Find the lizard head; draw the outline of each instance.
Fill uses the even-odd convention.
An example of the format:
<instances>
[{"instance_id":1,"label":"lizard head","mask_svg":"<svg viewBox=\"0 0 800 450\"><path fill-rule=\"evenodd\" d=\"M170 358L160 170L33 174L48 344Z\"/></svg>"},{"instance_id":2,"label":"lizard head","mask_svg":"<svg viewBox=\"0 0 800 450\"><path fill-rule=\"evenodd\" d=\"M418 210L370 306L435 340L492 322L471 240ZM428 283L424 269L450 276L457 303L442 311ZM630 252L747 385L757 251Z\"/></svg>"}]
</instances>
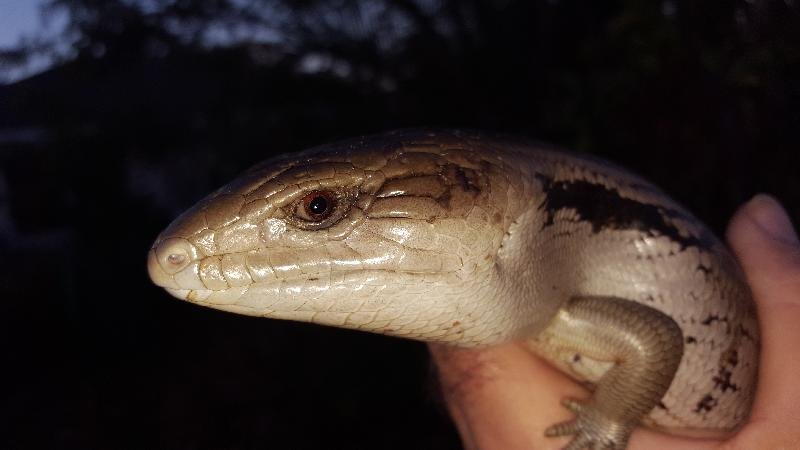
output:
<instances>
[{"instance_id":1,"label":"lizard head","mask_svg":"<svg viewBox=\"0 0 800 450\"><path fill-rule=\"evenodd\" d=\"M177 218L155 241L147 259L151 280L177 298L205 306L247 315L304 321L415 338L455 342L486 341L492 332L487 326L473 326L487 310L477 299L488 301L496 295L494 262L511 219L508 204L514 190L493 163L464 145L464 139L454 134L444 135L423 133L387 135L342 142L263 162L215 192Z\"/></svg>"}]
</instances>

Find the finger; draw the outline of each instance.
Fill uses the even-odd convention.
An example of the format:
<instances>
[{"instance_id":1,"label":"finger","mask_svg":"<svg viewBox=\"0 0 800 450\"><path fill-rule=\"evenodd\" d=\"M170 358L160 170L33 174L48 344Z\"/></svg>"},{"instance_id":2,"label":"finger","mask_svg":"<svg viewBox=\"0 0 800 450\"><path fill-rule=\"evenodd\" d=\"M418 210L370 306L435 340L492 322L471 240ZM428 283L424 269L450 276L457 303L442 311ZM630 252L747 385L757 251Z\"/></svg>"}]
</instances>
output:
<instances>
[{"instance_id":1,"label":"finger","mask_svg":"<svg viewBox=\"0 0 800 450\"><path fill-rule=\"evenodd\" d=\"M561 449L570 438L546 438L543 431L552 424L568 420L572 415L564 408L559 406L562 397L586 397L586 393L582 388L534 356L519 344L510 343L481 349L464 349L439 345L430 345L431 353L438 369L446 402L456 425L467 449Z\"/></svg>"},{"instance_id":2,"label":"finger","mask_svg":"<svg viewBox=\"0 0 800 450\"><path fill-rule=\"evenodd\" d=\"M733 218L728 230L728 238L743 268L756 300L761 328L762 350L760 362L758 394L753 412L754 419L796 420L791 414L798 415L796 405L800 395L800 385L797 381L797 375L800 371L800 282L800 245L798 238L786 213L776 200L766 195L758 195L740 209Z\"/></svg>"},{"instance_id":3,"label":"finger","mask_svg":"<svg viewBox=\"0 0 800 450\"><path fill-rule=\"evenodd\" d=\"M575 417L560 404L564 398L586 398L587 391L520 345L511 343L480 349L465 349L441 345L428 345L438 370L446 403L466 449L494 450L535 449L562 449L570 440L570 436L554 438L545 436L545 429ZM630 449L668 448L672 450L701 450L715 448L717 441L679 438L640 428L633 433L630 443Z\"/></svg>"}]
</instances>

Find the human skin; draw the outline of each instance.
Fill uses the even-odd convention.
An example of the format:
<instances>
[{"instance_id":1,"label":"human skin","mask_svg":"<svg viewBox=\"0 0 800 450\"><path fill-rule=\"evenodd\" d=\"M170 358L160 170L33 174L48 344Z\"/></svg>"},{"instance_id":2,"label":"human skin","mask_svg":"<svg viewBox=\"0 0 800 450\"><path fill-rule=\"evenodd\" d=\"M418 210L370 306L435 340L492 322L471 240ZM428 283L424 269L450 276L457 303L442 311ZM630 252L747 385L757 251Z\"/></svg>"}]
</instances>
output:
<instances>
[{"instance_id":1,"label":"human skin","mask_svg":"<svg viewBox=\"0 0 800 450\"><path fill-rule=\"evenodd\" d=\"M756 397L751 416L736 434L725 439L696 439L666 435L640 427L632 435L628 449L688 450L719 449L732 450L762 448L791 450L800 448L800 384L797 379L800 370L800 242L787 214L777 201L766 195L758 195L739 209L729 224L727 238L745 273L756 300L762 336L762 348ZM468 349L430 344L429 348L438 370L446 403L466 449L540 450L562 449L571 437L546 438L543 431L549 426L572 418L572 414L559 404L562 398L588 398L588 391L517 344L509 343L480 349Z\"/></svg>"}]
</instances>

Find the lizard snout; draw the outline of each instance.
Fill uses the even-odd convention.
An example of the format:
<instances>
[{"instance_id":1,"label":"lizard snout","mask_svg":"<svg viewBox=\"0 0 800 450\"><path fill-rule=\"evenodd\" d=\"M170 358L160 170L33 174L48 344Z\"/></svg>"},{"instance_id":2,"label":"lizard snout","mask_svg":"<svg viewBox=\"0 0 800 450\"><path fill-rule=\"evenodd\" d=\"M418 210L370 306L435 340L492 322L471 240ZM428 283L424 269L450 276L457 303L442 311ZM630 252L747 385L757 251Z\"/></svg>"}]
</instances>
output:
<instances>
[{"instance_id":1,"label":"lizard snout","mask_svg":"<svg viewBox=\"0 0 800 450\"><path fill-rule=\"evenodd\" d=\"M156 242L148 255L148 272L152 281L157 285L172 290L182 290L205 289L199 274L199 262L200 256L196 247L183 238L170 238Z\"/></svg>"}]
</instances>

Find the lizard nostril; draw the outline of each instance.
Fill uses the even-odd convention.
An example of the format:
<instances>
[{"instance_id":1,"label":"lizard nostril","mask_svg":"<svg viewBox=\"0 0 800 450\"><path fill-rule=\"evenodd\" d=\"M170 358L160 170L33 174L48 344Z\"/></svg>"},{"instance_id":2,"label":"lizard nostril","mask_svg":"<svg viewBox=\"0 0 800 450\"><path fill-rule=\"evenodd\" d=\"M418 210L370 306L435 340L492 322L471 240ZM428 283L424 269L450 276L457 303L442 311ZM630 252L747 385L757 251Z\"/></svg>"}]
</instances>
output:
<instances>
[{"instance_id":1,"label":"lizard nostril","mask_svg":"<svg viewBox=\"0 0 800 450\"><path fill-rule=\"evenodd\" d=\"M167 256L167 261L170 265L177 266L181 266L185 262L187 258L185 254L179 253L174 253Z\"/></svg>"},{"instance_id":2,"label":"lizard nostril","mask_svg":"<svg viewBox=\"0 0 800 450\"><path fill-rule=\"evenodd\" d=\"M169 274L175 274L187 266L193 261L198 259L198 253L195 247L185 239L181 238L170 238L161 242L156 246L155 251L159 263L164 271Z\"/></svg>"}]
</instances>

